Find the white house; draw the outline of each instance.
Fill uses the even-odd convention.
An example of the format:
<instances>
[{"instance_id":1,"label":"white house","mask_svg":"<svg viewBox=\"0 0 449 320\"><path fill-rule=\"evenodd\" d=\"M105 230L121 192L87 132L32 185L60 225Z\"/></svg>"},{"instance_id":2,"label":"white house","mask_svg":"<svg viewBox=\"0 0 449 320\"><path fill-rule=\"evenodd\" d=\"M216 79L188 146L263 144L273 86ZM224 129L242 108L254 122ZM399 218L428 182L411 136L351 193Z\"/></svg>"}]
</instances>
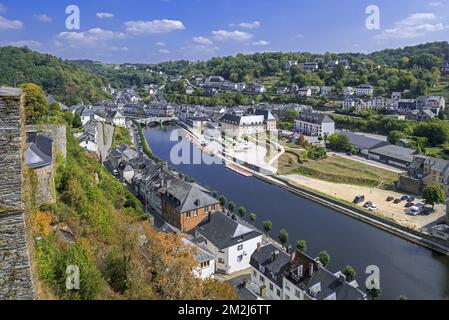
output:
<instances>
[{"instance_id":1,"label":"white house","mask_svg":"<svg viewBox=\"0 0 449 320\"><path fill-rule=\"evenodd\" d=\"M359 96L372 96L374 92L374 89L372 85L368 84L361 84L363 85L359 85L356 89L356 95Z\"/></svg>"},{"instance_id":2,"label":"white house","mask_svg":"<svg viewBox=\"0 0 449 320\"><path fill-rule=\"evenodd\" d=\"M83 127L87 122L88 122L93 119L94 115L92 110L86 107L85 107L81 113L81 119Z\"/></svg>"},{"instance_id":3,"label":"white house","mask_svg":"<svg viewBox=\"0 0 449 320\"><path fill-rule=\"evenodd\" d=\"M310 87L303 87L298 90L298 95L301 96L309 97L312 96L312 91Z\"/></svg>"},{"instance_id":4,"label":"white house","mask_svg":"<svg viewBox=\"0 0 449 320\"><path fill-rule=\"evenodd\" d=\"M97 152L98 147L97 144L98 122L94 120L89 120L88 122L83 125L83 133L79 134L77 137L80 146L84 149L90 152Z\"/></svg>"},{"instance_id":5,"label":"white house","mask_svg":"<svg viewBox=\"0 0 449 320\"><path fill-rule=\"evenodd\" d=\"M113 125L119 127L126 127L126 118L118 111L117 111L113 113L111 118L112 120Z\"/></svg>"},{"instance_id":6,"label":"white house","mask_svg":"<svg viewBox=\"0 0 449 320\"><path fill-rule=\"evenodd\" d=\"M346 98L342 103L342 109L345 110L351 109L355 107L355 100L351 98Z\"/></svg>"},{"instance_id":7,"label":"white house","mask_svg":"<svg viewBox=\"0 0 449 320\"><path fill-rule=\"evenodd\" d=\"M215 256L210 252L201 244L196 244L186 238L182 238L181 241L187 246L191 247L193 252L193 256L198 263L198 267L193 270L192 271L194 275L204 280L209 278L213 278L215 273Z\"/></svg>"},{"instance_id":8,"label":"white house","mask_svg":"<svg viewBox=\"0 0 449 320\"><path fill-rule=\"evenodd\" d=\"M302 112L299 116L297 120L295 120L295 130L309 136L328 136L335 133L335 122L325 114L320 113Z\"/></svg>"},{"instance_id":9,"label":"white house","mask_svg":"<svg viewBox=\"0 0 449 320\"><path fill-rule=\"evenodd\" d=\"M220 212L211 213L195 230L196 240L202 240L205 247L210 252L216 257L215 264L215 273L230 274L250 268L250 260L251 256L257 248L262 242L262 234L248 226L229 217L225 214Z\"/></svg>"}]
</instances>

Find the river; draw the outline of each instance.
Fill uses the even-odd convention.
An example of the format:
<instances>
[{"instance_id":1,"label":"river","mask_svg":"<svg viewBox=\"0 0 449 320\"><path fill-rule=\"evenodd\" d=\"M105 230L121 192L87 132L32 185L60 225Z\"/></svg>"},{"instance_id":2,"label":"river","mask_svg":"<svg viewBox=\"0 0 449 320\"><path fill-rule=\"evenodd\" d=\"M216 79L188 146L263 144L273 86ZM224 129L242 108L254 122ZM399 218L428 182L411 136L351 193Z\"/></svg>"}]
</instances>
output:
<instances>
[{"instance_id":1,"label":"river","mask_svg":"<svg viewBox=\"0 0 449 320\"><path fill-rule=\"evenodd\" d=\"M332 256L328 268L332 271L342 270L347 264L356 268L358 284L363 288L367 276L364 271L369 264L379 266L382 292L381 299L397 299L399 295L404 294L410 299L449 299L449 258L401 238L292 193L282 188L270 184L254 177L245 177L228 169L222 164L209 165L205 164L182 164L174 165L170 160L170 151L177 141L170 141L170 134L175 128L171 126L146 128L145 136L155 155L168 162L176 169L236 203L237 208L243 205L247 210L247 219L250 212L255 212L257 216L256 225L262 230L262 221L270 219L273 223L273 229L270 234L275 239L281 229L287 229L289 236L289 242L293 245L299 240L303 239L307 241L309 255L316 256L321 250L325 250ZM196 146L190 145L191 153Z\"/></svg>"}]
</instances>

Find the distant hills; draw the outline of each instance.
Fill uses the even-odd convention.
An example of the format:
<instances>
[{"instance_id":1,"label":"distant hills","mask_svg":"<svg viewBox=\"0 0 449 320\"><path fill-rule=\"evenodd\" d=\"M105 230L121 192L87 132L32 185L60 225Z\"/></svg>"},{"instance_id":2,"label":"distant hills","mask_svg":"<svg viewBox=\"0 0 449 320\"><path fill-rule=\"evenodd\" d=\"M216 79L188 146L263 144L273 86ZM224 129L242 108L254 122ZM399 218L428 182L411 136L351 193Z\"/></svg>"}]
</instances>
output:
<instances>
[{"instance_id":1,"label":"distant hills","mask_svg":"<svg viewBox=\"0 0 449 320\"><path fill-rule=\"evenodd\" d=\"M42 54L31 50L27 48L8 47L0 47L0 85L11 86L15 83L19 84L31 82L41 85L47 92L51 94L57 99L68 105L75 104L81 102L91 102L109 97L107 93L103 91L103 87L107 86L107 81L79 65L69 61L46 54Z\"/></svg>"},{"instance_id":2,"label":"distant hills","mask_svg":"<svg viewBox=\"0 0 449 320\"><path fill-rule=\"evenodd\" d=\"M287 86L295 84L299 86L312 85L333 85L337 93L345 86L354 86L364 83L372 83L376 88L376 94L384 95L392 91L410 90L414 94L425 94L440 81L440 67L443 61L449 59L449 42L434 42L400 49L387 49L369 54L353 53L336 54L332 53L319 54L294 52L289 53L273 52L249 54L215 58L205 61L190 62L181 60L154 64L111 64L85 60L69 61L46 54L39 53L26 48L0 47L0 85L12 85L16 80L17 83L32 82L42 85L45 90L66 104L71 105L82 101L91 102L106 98L108 94L102 90L109 85L115 88L122 88L152 83L163 84L167 79L176 80L182 76L184 82L198 75L206 76L217 75L234 82L245 82L256 81L266 85L271 93L279 86ZM287 61L296 61L300 63L315 61L319 63L319 71L307 72L297 65L286 68ZM346 59L350 65L349 69L344 67L327 68L328 61Z\"/></svg>"}]
</instances>

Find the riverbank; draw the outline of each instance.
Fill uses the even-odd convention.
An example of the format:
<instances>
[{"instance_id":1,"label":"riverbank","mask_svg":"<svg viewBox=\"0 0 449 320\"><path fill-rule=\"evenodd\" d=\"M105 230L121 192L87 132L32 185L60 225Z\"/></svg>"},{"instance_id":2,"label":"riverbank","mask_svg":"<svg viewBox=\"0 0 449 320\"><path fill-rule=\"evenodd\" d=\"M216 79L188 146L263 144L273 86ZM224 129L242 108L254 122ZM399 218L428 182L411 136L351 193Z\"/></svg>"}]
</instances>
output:
<instances>
[{"instance_id":1,"label":"riverbank","mask_svg":"<svg viewBox=\"0 0 449 320\"><path fill-rule=\"evenodd\" d=\"M388 232L409 241L445 255L449 256L449 245L422 232L405 227L390 219L377 216L366 211L358 207L350 202L335 198L327 194L302 186L295 185L285 180L278 176L265 174L257 171L247 165L243 166L256 177L264 181L285 189L288 191L349 216L370 225ZM227 164L235 164L242 165L220 154L213 154ZM197 138L194 133L184 127L179 127L190 133L193 137Z\"/></svg>"}]
</instances>

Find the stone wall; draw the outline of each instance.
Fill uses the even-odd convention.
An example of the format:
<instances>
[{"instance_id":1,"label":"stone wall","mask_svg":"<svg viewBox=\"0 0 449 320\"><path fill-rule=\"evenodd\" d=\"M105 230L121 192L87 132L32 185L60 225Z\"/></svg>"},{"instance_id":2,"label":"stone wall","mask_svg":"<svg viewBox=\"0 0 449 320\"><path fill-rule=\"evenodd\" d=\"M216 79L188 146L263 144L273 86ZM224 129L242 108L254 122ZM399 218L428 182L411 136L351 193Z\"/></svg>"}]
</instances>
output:
<instances>
[{"instance_id":1,"label":"stone wall","mask_svg":"<svg viewBox=\"0 0 449 320\"><path fill-rule=\"evenodd\" d=\"M36 205L39 206L43 204L49 204L56 203L55 175L54 168L54 160L52 164L42 168L34 169L37 179L37 184L35 193Z\"/></svg>"},{"instance_id":2,"label":"stone wall","mask_svg":"<svg viewBox=\"0 0 449 320\"><path fill-rule=\"evenodd\" d=\"M399 189L404 191L410 193L417 195L420 195L423 187L423 184L421 180L411 178L406 175L401 175L399 176L398 189Z\"/></svg>"},{"instance_id":3,"label":"stone wall","mask_svg":"<svg viewBox=\"0 0 449 320\"><path fill-rule=\"evenodd\" d=\"M63 158L65 160L67 155L66 142L66 125L29 125L26 127L27 131L35 131L39 133L42 133L52 138L55 149Z\"/></svg>"},{"instance_id":4,"label":"stone wall","mask_svg":"<svg viewBox=\"0 0 449 320\"><path fill-rule=\"evenodd\" d=\"M24 118L23 98L19 89L9 88L0 88L0 300L9 299L34 299L35 293L31 270L27 238L27 230L25 224L25 215L23 209L22 191L23 187L23 156L26 144Z\"/></svg>"},{"instance_id":5,"label":"stone wall","mask_svg":"<svg viewBox=\"0 0 449 320\"><path fill-rule=\"evenodd\" d=\"M0 212L11 210L23 210L21 191L22 189L22 125L23 118L20 110L21 98L19 89L4 89L0 88L0 181Z\"/></svg>"}]
</instances>

